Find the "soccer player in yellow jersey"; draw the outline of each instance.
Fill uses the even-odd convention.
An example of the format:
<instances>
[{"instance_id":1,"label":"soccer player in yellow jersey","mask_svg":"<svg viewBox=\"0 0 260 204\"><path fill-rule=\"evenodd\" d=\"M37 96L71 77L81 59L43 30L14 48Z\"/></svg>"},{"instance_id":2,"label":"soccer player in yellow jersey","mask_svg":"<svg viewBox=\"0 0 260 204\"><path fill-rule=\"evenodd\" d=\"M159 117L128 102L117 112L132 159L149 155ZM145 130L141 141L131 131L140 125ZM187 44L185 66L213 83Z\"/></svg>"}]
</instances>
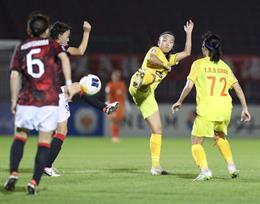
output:
<instances>
[{"instance_id":1,"label":"soccer player in yellow jersey","mask_svg":"<svg viewBox=\"0 0 260 204\"><path fill-rule=\"evenodd\" d=\"M172 54L173 46L174 48L175 39L174 35L170 32L165 32L160 35L158 43L158 47L152 47L148 52L145 57L141 68L132 76L129 88L129 91L135 103L141 112L144 118L147 122L149 126L151 131L150 144L151 158L152 162L151 174L154 175L167 174L167 172L161 167L160 162L160 156L162 132L162 127L158 105L155 98L155 90L160 83L167 75L171 71L171 67L176 64L183 59L190 55L191 51L191 41L193 26L193 22L189 20L184 27L186 34L186 41L184 50L175 54Z\"/></svg>"},{"instance_id":2,"label":"soccer player in yellow jersey","mask_svg":"<svg viewBox=\"0 0 260 204\"><path fill-rule=\"evenodd\" d=\"M237 80L229 66L220 59L221 55L221 40L219 36L208 32L204 36L202 47L202 50L204 57L195 61L192 65L190 73L187 78L187 82L183 90L179 99L172 107L173 112L178 111L181 106L183 101L190 92L195 84L196 90L196 100L197 104L196 109L197 115L193 125L191 143L192 141L192 155L196 163L199 167L201 171L195 180L207 180L211 178L212 174L208 167L205 151L202 145L205 137L214 138L221 153L226 162L229 173L232 178L235 178L239 176L239 172L236 168L229 143L226 137L227 135L227 129L230 121L232 109L232 99L228 91L233 88L235 91L239 99L242 106L241 121L246 122L250 121L251 117L249 112L244 94Z\"/></svg>"}]
</instances>

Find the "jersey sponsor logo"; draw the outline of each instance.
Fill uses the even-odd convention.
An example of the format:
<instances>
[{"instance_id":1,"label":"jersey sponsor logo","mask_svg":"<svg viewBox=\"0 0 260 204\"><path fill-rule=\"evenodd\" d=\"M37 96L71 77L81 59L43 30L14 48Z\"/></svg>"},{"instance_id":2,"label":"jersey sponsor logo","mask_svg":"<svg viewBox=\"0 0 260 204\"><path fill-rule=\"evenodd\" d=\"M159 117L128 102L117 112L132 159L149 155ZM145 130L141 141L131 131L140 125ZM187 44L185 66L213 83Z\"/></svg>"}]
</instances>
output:
<instances>
[{"instance_id":1,"label":"jersey sponsor logo","mask_svg":"<svg viewBox=\"0 0 260 204\"><path fill-rule=\"evenodd\" d=\"M159 71L154 72L156 73L156 74L159 78L163 78L163 72Z\"/></svg>"},{"instance_id":2,"label":"jersey sponsor logo","mask_svg":"<svg viewBox=\"0 0 260 204\"><path fill-rule=\"evenodd\" d=\"M49 40L47 39L43 40L32 41L27 43L26 43L21 46L21 50L25 50L32 47L45 46L49 44Z\"/></svg>"}]
</instances>

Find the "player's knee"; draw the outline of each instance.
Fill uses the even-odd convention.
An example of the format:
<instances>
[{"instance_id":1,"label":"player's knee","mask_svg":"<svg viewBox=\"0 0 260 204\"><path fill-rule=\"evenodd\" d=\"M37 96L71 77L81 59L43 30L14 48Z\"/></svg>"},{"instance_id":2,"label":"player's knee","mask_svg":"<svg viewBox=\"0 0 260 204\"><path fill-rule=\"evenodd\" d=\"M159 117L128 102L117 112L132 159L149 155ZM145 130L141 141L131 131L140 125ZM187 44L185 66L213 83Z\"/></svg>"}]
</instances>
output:
<instances>
[{"instance_id":1,"label":"player's knee","mask_svg":"<svg viewBox=\"0 0 260 204\"><path fill-rule=\"evenodd\" d=\"M68 132L68 130L69 129L65 128L63 129L58 133L64 134L62 135L66 136Z\"/></svg>"},{"instance_id":2,"label":"player's knee","mask_svg":"<svg viewBox=\"0 0 260 204\"><path fill-rule=\"evenodd\" d=\"M191 142L193 145L198 144L203 144L203 137L192 136L191 138Z\"/></svg>"},{"instance_id":3,"label":"player's knee","mask_svg":"<svg viewBox=\"0 0 260 204\"><path fill-rule=\"evenodd\" d=\"M153 133L158 134L162 134L162 126L160 125L155 125L152 129Z\"/></svg>"},{"instance_id":4,"label":"player's knee","mask_svg":"<svg viewBox=\"0 0 260 204\"><path fill-rule=\"evenodd\" d=\"M59 123L58 124L58 125L56 129L56 133L62 134L62 135L66 136L68 131L67 122L67 120L64 121Z\"/></svg>"},{"instance_id":5,"label":"player's knee","mask_svg":"<svg viewBox=\"0 0 260 204\"><path fill-rule=\"evenodd\" d=\"M22 138L27 139L29 132L29 130L25 128L16 128L15 135L16 136L18 136Z\"/></svg>"},{"instance_id":6,"label":"player's knee","mask_svg":"<svg viewBox=\"0 0 260 204\"><path fill-rule=\"evenodd\" d=\"M68 131L68 130L67 126L58 126L56 130L56 132L64 135L65 137L67 135Z\"/></svg>"},{"instance_id":7,"label":"player's knee","mask_svg":"<svg viewBox=\"0 0 260 204\"><path fill-rule=\"evenodd\" d=\"M216 141L221 138L224 139L225 139L225 134L223 132L219 132L215 131L215 136L214 137L215 141Z\"/></svg>"}]
</instances>

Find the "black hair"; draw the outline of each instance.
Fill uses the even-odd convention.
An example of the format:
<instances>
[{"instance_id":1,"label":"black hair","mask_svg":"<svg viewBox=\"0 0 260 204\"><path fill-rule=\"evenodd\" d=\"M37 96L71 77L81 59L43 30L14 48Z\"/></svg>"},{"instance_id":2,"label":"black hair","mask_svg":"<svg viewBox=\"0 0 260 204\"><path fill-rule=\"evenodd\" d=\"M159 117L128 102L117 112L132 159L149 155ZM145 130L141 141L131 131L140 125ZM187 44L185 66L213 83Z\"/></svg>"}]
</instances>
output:
<instances>
[{"instance_id":1,"label":"black hair","mask_svg":"<svg viewBox=\"0 0 260 204\"><path fill-rule=\"evenodd\" d=\"M32 12L34 13L31 13L27 21L27 30L28 34L34 37L40 37L40 35L44 33L49 27L50 25L49 21L49 17L41 13L37 12Z\"/></svg>"},{"instance_id":2,"label":"black hair","mask_svg":"<svg viewBox=\"0 0 260 204\"><path fill-rule=\"evenodd\" d=\"M219 61L222 53L221 49L222 47L221 40L220 36L217 35L210 32L207 32L202 36L203 42L202 46L207 48L209 50L210 54L209 53L210 59L210 61L212 61L216 63Z\"/></svg>"},{"instance_id":3,"label":"black hair","mask_svg":"<svg viewBox=\"0 0 260 204\"><path fill-rule=\"evenodd\" d=\"M159 38L164 35L171 35L175 37L175 35L170 31L166 31L162 33L161 33L159 37Z\"/></svg>"},{"instance_id":4,"label":"black hair","mask_svg":"<svg viewBox=\"0 0 260 204\"><path fill-rule=\"evenodd\" d=\"M175 35L170 31L166 31L162 33L161 33L158 40L158 42L160 38L164 35L170 35L174 37L175 39ZM169 60L171 54L173 54L173 49L172 49L167 53L165 55L168 60Z\"/></svg>"},{"instance_id":5,"label":"black hair","mask_svg":"<svg viewBox=\"0 0 260 204\"><path fill-rule=\"evenodd\" d=\"M50 33L51 37L55 40L58 39L59 35L61 35L67 31L72 29L72 27L62 22L58 21L57 21L51 26L51 30Z\"/></svg>"}]
</instances>

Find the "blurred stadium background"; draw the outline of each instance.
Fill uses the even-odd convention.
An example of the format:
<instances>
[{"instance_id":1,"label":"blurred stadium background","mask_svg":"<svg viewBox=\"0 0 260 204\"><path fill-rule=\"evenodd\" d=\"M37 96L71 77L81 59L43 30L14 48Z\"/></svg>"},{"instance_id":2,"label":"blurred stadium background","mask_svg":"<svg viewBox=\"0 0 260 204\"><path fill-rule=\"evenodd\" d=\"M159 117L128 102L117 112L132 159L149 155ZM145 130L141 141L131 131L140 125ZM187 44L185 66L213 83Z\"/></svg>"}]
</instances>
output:
<instances>
[{"instance_id":1,"label":"blurred stadium background","mask_svg":"<svg viewBox=\"0 0 260 204\"><path fill-rule=\"evenodd\" d=\"M121 69L127 85L131 76L140 65L145 54L149 48L157 43L158 34L166 30L171 30L176 36L176 52L184 47L185 36L183 26L187 19L192 19L195 23L193 35L193 41L192 56L176 66L163 83L159 87L156 94L161 107L163 121L165 128L165 135L172 135L176 136L189 135L189 123L194 108L195 92L190 96L186 104L190 104L174 119L169 113L170 104L176 100L182 89L193 60L200 56L201 35L209 30L218 33L223 39L223 45L224 59L230 64L239 80L246 94L253 117L252 123L244 126L237 122L241 110L235 106L231 127L231 135L260 136L260 112L258 106L260 98L259 86L260 74L260 37L260 4L255 1L235 3L222 1L212 3L184 2L175 3L171 1L113 1L74 1L72 5L63 1L45 1L41 2L28 0L25 6L23 2L0 0L0 7L0 83L1 87L0 94L0 134L12 134L12 117L9 111L9 93L8 68L11 55L16 44L22 39L26 37L26 20L30 12L37 10L50 15L52 22L60 20L72 25L71 45L77 46L80 42L82 34L82 22L86 19L91 23L92 27L89 44L86 53L83 57L71 57L73 72L73 80L77 81L84 75L91 73L97 74L102 80L103 89L99 94L100 99L105 100L104 88L113 69ZM110 134L108 123L106 116L92 108L73 103L71 106L72 114L70 121L70 135L95 135L104 136ZM149 134L146 127L135 107L133 105L131 112L127 114L122 132L122 136L143 135ZM238 104L236 96L233 103Z\"/></svg>"},{"instance_id":2,"label":"blurred stadium background","mask_svg":"<svg viewBox=\"0 0 260 204\"><path fill-rule=\"evenodd\" d=\"M124 79L128 85L130 77L141 64L145 54L151 46L156 45L159 34L169 29L176 35L176 51L183 49L185 38L183 27L187 19L192 19L194 23L192 56L177 65L158 88L156 94L160 107L164 128L164 134L167 138L164 143L162 161L168 169L174 168L172 177L151 179L149 173L150 163L148 149L148 139L142 137L149 136L149 130L135 106L131 102L131 111L126 114L121 133L123 138L122 143L115 146L107 139L85 138L92 136L105 137L110 136L109 121L106 116L88 105L80 103L79 99L70 105L72 114L69 120L69 131L70 139L66 142L61 155L56 164L63 175L59 180L48 180L44 179L43 183L48 184L47 188L40 189L42 194L48 195L38 203L54 202L59 203L137 203L184 203L211 203L259 203L260 133L260 37L260 1L192 1L152 0L146 1L134 0L128 1L113 0L109 1L77 0L72 1L50 0L41 1L29 0L24 1L0 0L0 136L13 135L13 118L9 110L9 62L14 48L20 40L26 37L26 20L30 12L37 10L50 15L52 23L58 20L63 21L72 26L72 32L70 45L76 46L80 43L82 35L82 24L85 19L89 21L92 26L88 47L85 56L71 58L73 73L73 80L77 81L83 76L89 73L97 74L101 79L103 87L98 96L101 100L105 100L104 88L109 79L112 69L122 69ZM234 152L242 170L242 178L234 184L227 179L226 173L223 169L224 164L220 157L215 158L212 148L207 146L217 178L210 184L192 185L190 181L197 173L190 154L189 138L195 106L195 92L187 99L183 110L174 117L170 114L171 104L176 101L185 83L192 61L200 56L201 35L209 30L218 34L223 38L224 60L231 65L245 92L253 118L251 123L243 126L239 121L241 110L237 98L234 96L234 110L230 127L230 137L240 139L232 141ZM1 151L0 168L7 177L8 153L12 137L0 137L0 147ZM29 177L31 172L34 149L28 148L22 168L22 173ZM20 202L21 197L13 198L6 196L2 201L9 204L13 201ZM35 148L35 139L31 139L28 145ZM0 172L0 185L4 181ZM200 189L211 191L203 194ZM172 141L172 136L181 138ZM63 196L72 194L76 197ZM137 135L141 138L131 138ZM160 191L154 190L158 186ZM82 136L79 138L71 136Z\"/></svg>"}]
</instances>

